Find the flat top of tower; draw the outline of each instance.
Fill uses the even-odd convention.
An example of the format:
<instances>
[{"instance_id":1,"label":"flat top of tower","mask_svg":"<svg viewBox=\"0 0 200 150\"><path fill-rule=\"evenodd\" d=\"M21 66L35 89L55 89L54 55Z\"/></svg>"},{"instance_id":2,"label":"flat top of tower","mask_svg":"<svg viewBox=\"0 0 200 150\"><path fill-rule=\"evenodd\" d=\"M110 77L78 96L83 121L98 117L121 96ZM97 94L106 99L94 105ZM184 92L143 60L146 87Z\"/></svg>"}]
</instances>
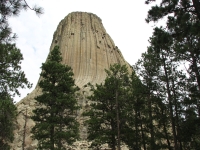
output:
<instances>
[{"instance_id":1,"label":"flat top of tower","mask_svg":"<svg viewBox=\"0 0 200 150\"><path fill-rule=\"evenodd\" d=\"M102 21L100 17L99 17L95 14L90 12L86 12L77 11L69 13L66 17L70 15L77 15L75 14L79 15L77 14L81 15L80 14L84 15L95 16L93 17L100 19L98 20Z\"/></svg>"}]
</instances>

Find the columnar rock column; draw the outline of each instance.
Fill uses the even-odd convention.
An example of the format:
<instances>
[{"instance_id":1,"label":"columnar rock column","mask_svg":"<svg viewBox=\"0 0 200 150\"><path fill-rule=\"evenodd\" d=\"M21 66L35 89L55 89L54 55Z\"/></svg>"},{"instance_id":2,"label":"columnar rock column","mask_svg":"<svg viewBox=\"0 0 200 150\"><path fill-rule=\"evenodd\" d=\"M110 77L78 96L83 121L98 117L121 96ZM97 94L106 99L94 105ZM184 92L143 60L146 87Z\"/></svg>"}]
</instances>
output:
<instances>
[{"instance_id":1,"label":"columnar rock column","mask_svg":"<svg viewBox=\"0 0 200 150\"><path fill-rule=\"evenodd\" d=\"M76 84L80 87L82 87L89 82L93 84L100 83L105 79L105 69L108 69L111 64L118 63L123 64L127 64L118 48L115 45L113 41L107 33L103 26L100 18L95 15L90 13L80 12L72 12L60 22L54 34L52 44L50 49L53 49L54 45L59 45L63 58L63 63L68 65L73 68L74 76Z\"/></svg>"},{"instance_id":2,"label":"columnar rock column","mask_svg":"<svg viewBox=\"0 0 200 150\"><path fill-rule=\"evenodd\" d=\"M100 18L95 15L91 13L81 12L73 12L64 18L59 24L54 34L50 50L52 50L55 45L59 45L63 60L62 63L71 66L73 70L74 74L75 84L81 88L78 99L78 102L81 108L77 115L77 118L80 124L81 136L82 141L76 142L72 149L80 150L87 149L89 144L86 140L87 136L87 129L84 125L84 119L81 115L88 107L89 102L86 97L90 94L87 88L83 87L88 83L94 84L103 82L106 77L105 69L109 69L110 64L119 63L127 66L131 73L131 68L129 64L125 61L119 49L115 45L113 41L107 33L103 26ZM34 99L37 96L41 94L41 89L37 86L32 92L19 102L15 105L17 105L19 115L18 115L16 123L15 138L11 148L14 150L21 150L24 144L25 148L31 150L36 149L37 142L36 140L32 140L30 132L35 123L29 118L33 115L32 110L37 106Z\"/></svg>"}]
</instances>

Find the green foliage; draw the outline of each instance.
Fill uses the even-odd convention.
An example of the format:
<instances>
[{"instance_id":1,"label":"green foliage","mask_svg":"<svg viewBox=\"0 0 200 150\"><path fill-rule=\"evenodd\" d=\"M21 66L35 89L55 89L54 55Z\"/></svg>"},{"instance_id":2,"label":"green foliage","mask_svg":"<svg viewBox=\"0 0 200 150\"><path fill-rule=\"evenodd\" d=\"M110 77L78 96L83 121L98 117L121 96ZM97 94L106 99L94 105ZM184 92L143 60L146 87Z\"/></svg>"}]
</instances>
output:
<instances>
[{"instance_id":1,"label":"green foliage","mask_svg":"<svg viewBox=\"0 0 200 150\"><path fill-rule=\"evenodd\" d=\"M73 74L72 69L68 66L62 65L61 62L62 59L59 51L59 47L55 46L53 50L50 53L46 62L42 64L42 68L41 79L39 85L42 90L42 94L35 98L39 107L34 110L34 114L32 118L36 123L32 130L33 138L38 140L38 149L46 149L57 150L65 149L63 145L68 144L70 145L79 137L78 132L78 128L79 124L76 120L76 112L78 108L76 99L75 94L78 90L74 83Z\"/></svg>"},{"instance_id":2,"label":"green foliage","mask_svg":"<svg viewBox=\"0 0 200 150\"><path fill-rule=\"evenodd\" d=\"M14 137L13 131L14 129L14 122L16 118L16 106L14 105L12 100L9 95L3 94L1 92L0 101L0 149L5 150L9 150L10 148L9 144L7 143L11 143L13 141Z\"/></svg>"},{"instance_id":3,"label":"green foliage","mask_svg":"<svg viewBox=\"0 0 200 150\"><path fill-rule=\"evenodd\" d=\"M38 15L43 13L43 11L41 7L34 6L32 9L27 3L26 0L5 0L0 2L0 35L0 43L6 43L11 41L16 38L16 35L14 34L12 34L11 28L9 26L8 22L8 18L12 16L18 16L21 10L27 10L28 8L36 12L37 16Z\"/></svg>"},{"instance_id":4,"label":"green foliage","mask_svg":"<svg viewBox=\"0 0 200 150\"><path fill-rule=\"evenodd\" d=\"M24 73L21 69L21 62L23 59L22 55L20 51L15 45L15 44L10 43L16 38L16 34L12 34L11 28L9 27L8 20L9 17L18 15L21 10L26 9L29 7L25 0L5 0L0 2L0 149L5 150L10 149L8 143L11 143L13 140L14 121L16 118L16 107L13 102L13 98L15 94L20 95L19 91L19 88L31 87L31 85L26 78ZM42 9L38 7L35 7L31 10L34 10L37 14L42 13Z\"/></svg>"},{"instance_id":5,"label":"green foliage","mask_svg":"<svg viewBox=\"0 0 200 150\"><path fill-rule=\"evenodd\" d=\"M31 85L28 81L23 71L21 71L21 67L20 65L23 58L21 52L20 54L20 50L16 48L15 44L0 44L0 96L0 149L9 149L8 143L11 143L13 140L14 119L16 119L16 106L14 105L12 97L16 95L14 94L20 95L19 91L17 90L20 88L25 88L26 86L30 89Z\"/></svg>"},{"instance_id":6,"label":"green foliage","mask_svg":"<svg viewBox=\"0 0 200 150\"><path fill-rule=\"evenodd\" d=\"M114 150L116 146L120 146L120 142L125 138L127 133L130 128L128 125L128 115L127 111L128 103L128 93L129 79L128 72L126 66L122 66L118 64L114 64L109 70L106 70L107 76L104 83L90 89L94 94L88 98L92 101L90 110L84 113L85 116L89 116L89 119L85 122L88 126L88 140L92 142L91 147L96 148L100 147L100 145L107 143Z\"/></svg>"},{"instance_id":7,"label":"green foliage","mask_svg":"<svg viewBox=\"0 0 200 150\"><path fill-rule=\"evenodd\" d=\"M144 120L142 114L142 110L146 109L145 108L145 87L137 76L133 70L131 77L130 78L130 85L129 89L130 89L129 93L128 106L127 108L129 124L129 131L128 129L126 135L124 138L125 143L132 149L136 150L140 150L146 138L143 133L143 128L142 128Z\"/></svg>"},{"instance_id":8,"label":"green foliage","mask_svg":"<svg viewBox=\"0 0 200 150\"><path fill-rule=\"evenodd\" d=\"M197 0L161 0L159 3L159 5L152 6L150 10L148 11L148 15L146 20L147 22L154 21L159 21L157 20L161 19L166 16L177 16L181 13L187 14L191 14L194 18L199 18L199 8L195 7L200 4L199 3ZM156 1L157 0L146 0L145 3L148 4ZM195 3L195 2L196 1L198 2L198 4Z\"/></svg>"},{"instance_id":9,"label":"green foliage","mask_svg":"<svg viewBox=\"0 0 200 150\"><path fill-rule=\"evenodd\" d=\"M135 112L135 119L138 124L135 124L135 128L137 132L137 135L139 135L138 143L136 143L137 147L143 147L143 149L160 149L159 146L161 146L154 141L159 141L161 140L157 137L162 133L158 130L161 130L160 127L155 126L155 122L163 116L159 115L156 111L159 109L158 100L158 96L154 94L157 92L158 84L156 81L157 79L157 75L159 71L157 67L159 62L157 58L153 54L148 52L142 54L142 58L135 64L134 69L141 79L141 82L135 74L132 75L132 90L133 90L132 94L133 100L136 105L136 106L132 107Z\"/></svg>"},{"instance_id":10,"label":"green foliage","mask_svg":"<svg viewBox=\"0 0 200 150\"><path fill-rule=\"evenodd\" d=\"M148 13L146 21L149 22L156 22L165 17L167 20L164 28L155 28L154 33L150 41L151 46L148 49L148 53L155 54L156 56L158 68L155 68L160 72L154 77L158 87L158 91L153 93L160 93L159 96L162 100L163 105L169 116L169 127L172 128L172 137L174 145L171 145L176 149L199 149L199 142L200 136L199 132L200 102L199 100L200 96L200 73L199 75L200 66L199 51L200 47L199 43L200 37L199 26L200 28L200 2L197 0L162 0L158 5L152 6ZM146 0L147 4L156 0Z\"/></svg>"},{"instance_id":11,"label":"green foliage","mask_svg":"<svg viewBox=\"0 0 200 150\"><path fill-rule=\"evenodd\" d=\"M197 3L200 7L199 2L200 1L194 0L185 0L181 1L177 0L170 0L170 2L168 1L162 1L159 6L154 6L149 10L147 18L148 22L153 21L157 21L165 16L167 17L166 27L165 29L168 35L173 42L171 45L171 50L172 50L174 55L175 55L174 61L184 64L187 72L189 76L189 78L187 82L193 83L194 84L190 84L191 89L190 91L193 96L197 96L199 98L196 98L198 104L200 104L199 99L200 95L200 76L199 72L200 68L199 61L200 63L199 52L200 45L198 41L200 40L200 33L199 29L200 25L200 17L199 12L200 12L197 6ZM199 105L197 106L199 117L200 115L200 106ZM163 17L158 18L157 15L161 15ZM158 11L155 10L157 9Z\"/></svg>"},{"instance_id":12,"label":"green foliage","mask_svg":"<svg viewBox=\"0 0 200 150\"><path fill-rule=\"evenodd\" d=\"M191 93L191 87L193 83L188 82L192 80L190 74L185 75L181 67L178 67L181 63L178 51L174 50L176 42L173 41L173 37L168 30L162 28L155 28L152 36L149 41L151 45L148 48L147 52L143 54L141 59L135 64L134 68L137 73L141 79L143 86L143 94L139 92L140 94L144 96L144 109L140 111L140 115L145 116L142 122L145 130L143 133L147 135L148 138L141 137L143 142L144 140L145 147L143 143L143 149L151 148L149 149L176 149L174 150L183 149L198 149L199 145L199 118L197 117L198 109L198 104L196 99L199 94L195 95L193 90Z\"/></svg>"},{"instance_id":13,"label":"green foliage","mask_svg":"<svg viewBox=\"0 0 200 150\"><path fill-rule=\"evenodd\" d=\"M8 93L12 96L16 95L14 94L20 95L19 91L17 90L20 88L25 88L26 86L30 89L31 85L25 77L25 75L23 71L21 71L21 65L20 67L21 62L23 59L22 55L19 49L17 48L16 48L15 44L0 44L0 75L1 73L0 80L0 94L3 93Z\"/></svg>"}]
</instances>

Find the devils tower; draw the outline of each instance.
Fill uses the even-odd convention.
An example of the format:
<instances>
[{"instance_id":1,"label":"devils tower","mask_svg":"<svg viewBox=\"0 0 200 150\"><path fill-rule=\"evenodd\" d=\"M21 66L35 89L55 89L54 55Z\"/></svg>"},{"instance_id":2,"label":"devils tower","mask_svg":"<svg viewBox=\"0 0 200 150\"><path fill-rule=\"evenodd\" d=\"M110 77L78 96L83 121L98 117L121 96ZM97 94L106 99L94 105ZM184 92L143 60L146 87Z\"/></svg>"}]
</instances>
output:
<instances>
[{"instance_id":1,"label":"devils tower","mask_svg":"<svg viewBox=\"0 0 200 150\"><path fill-rule=\"evenodd\" d=\"M74 12L67 15L59 24L55 32L54 33L52 43L50 47L51 51L55 45L59 45L63 60L62 63L71 66L73 70L74 74L75 83L81 90L80 95L78 98L78 102L82 108L79 112L78 120L80 124L81 137L81 141L76 142L73 148L76 149L87 149L88 144L86 140L87 136L87 129L83 123L84 118L80 116L85 109L88 102L84 93L89 91L83 87L89 82L94 85L103 82L106 77L105 71L104 70L109 68L110 64L118 63L122 65L126 65L131 72L131 67L124 59L120 51L111 38L107 33L104 27L100 18L94 14L90 13L82 12ZM40 89L37 85L36 88L28 95L16 104L18 109L18 115L16 123L15 138L11 148L14 150L21 150L23 145L27 150L36 149L37 142L36 140L32 140L30 132L32 127L34 126L34 122L30 118L32 115L32 111L36 106L34 98L42 93Z\"/></svg>"}]
</instances>

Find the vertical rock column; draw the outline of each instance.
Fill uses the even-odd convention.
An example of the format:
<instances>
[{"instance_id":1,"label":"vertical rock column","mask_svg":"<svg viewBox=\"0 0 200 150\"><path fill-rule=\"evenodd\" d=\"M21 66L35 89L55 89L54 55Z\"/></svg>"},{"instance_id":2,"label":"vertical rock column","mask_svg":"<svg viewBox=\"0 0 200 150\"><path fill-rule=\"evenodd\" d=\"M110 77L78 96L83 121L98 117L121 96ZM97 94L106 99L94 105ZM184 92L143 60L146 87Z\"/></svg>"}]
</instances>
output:
<instances>
[{"instance_id":1,"label":"vertical rock column","mask_svg":"<svg viewBox=\"0 0 200 150\"><path fill-rule=\"evenodd\" d=\"M59 45L63 58L63 63L68 65L72 67L76 84L81 88L82 87L89 82L93 84L100 83L105 79L106 75L104 70L109 68L110 65L116 63L125 64L129 67L128 63L124 59L119 50L115 45L113 41L110 37L106 32L105 28L103 27L101 19L95 15L90 13L80 12L72 12L60 22L54 34L53 40L50 49L52 50L55 45Z\"/></svg>"}]
</instances>

